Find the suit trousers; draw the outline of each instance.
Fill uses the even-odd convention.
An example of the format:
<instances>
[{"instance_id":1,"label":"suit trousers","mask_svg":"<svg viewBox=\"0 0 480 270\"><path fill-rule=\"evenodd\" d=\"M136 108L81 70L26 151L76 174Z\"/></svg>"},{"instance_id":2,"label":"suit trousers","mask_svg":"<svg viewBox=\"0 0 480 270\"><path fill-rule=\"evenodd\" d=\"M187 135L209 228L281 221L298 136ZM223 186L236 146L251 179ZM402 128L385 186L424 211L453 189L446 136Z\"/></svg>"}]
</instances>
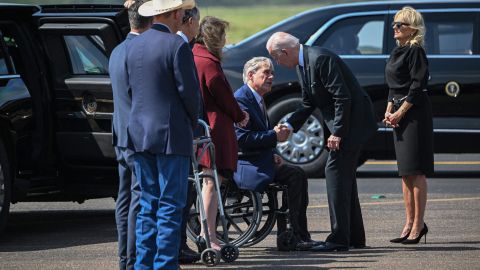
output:
<instances>
[{"instance_id":1,"label":"suit trousers","mask_svg":"<svg viewBox=\"0 0 480 270\"><path fill-rule=\"evenodd\" d=\"M360 204L359 204L356 176L356 172L359 155L361 150L361 146L353 146L347 150L342 148L337 151L330 151L329 154L325 171L326 179L326 184L330 218L331 228L331 234L327 237L326 241L348 247L352 245L365 245L365 234Z\"/></svg>"},{"instance_id":2,"label":"suit trousers","mask_svg":"<svg viewBox=\"0 0 480 270\"><path fill-rule=\"evenodd\" d=\"M304 171L300 168L292 165L283 164L276 168L274 182L287 186L287 194L283 194L282 207L283 208L288 205L289 213L289 218L295 235L301 240L306 241L310 240L310 235L308 231L307 217L306 213L309 201L308 194L308 178ZM284 217L279 216L277 220L277 234L279 234L286 230L286 223Z\"/></svg>"},{"instance_id":3,"label":"suit trousers","mask_svg":"<svg viewBox=\"0 0 480 270\"><path fill-rule=\"evenodd\" d=\"M141 195L140 202L141 208L137 217L136 232L137 239L136 243L137 251L137 257L135 265L135 269L140 270L155 269L170 270L178 270L178 255L180 239L180 230L182 218L182 211L186 203L187 188L190 157L178 155L156 155L144 152L134 154L135 171L141 187Z\"/></svg>"},{"instance_id":4,"label":"suit trousers","mask_svg":"<svg viewBox=\"0 0 480 270\"><path fill-rule=\"evenodd\" d=\"M134 170L133 151L123 147L115 147L116 157L117 155L119 178L119 186L116 204L115 215L117 228L118 240L119 270L130 270L134 269L136 255L135 246L135 232L136 220L140 207L139 201L141 192L139 184L135 177Z\"/></svg>"}]
</instances>

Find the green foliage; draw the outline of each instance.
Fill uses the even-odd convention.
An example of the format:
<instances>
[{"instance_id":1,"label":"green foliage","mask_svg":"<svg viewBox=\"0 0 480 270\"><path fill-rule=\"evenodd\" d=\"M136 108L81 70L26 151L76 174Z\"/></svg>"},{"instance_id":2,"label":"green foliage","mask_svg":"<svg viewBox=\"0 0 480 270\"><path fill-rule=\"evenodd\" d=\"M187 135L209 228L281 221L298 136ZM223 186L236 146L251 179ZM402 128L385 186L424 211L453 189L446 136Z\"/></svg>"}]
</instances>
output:
<instances>
[{"instance_id":1,"label":"green foliage","mask_svg":"<svg viewBox=\"0 0 480 270\"><path fill-rule=\"evenodd\" d=\"M289 17L306 10L327 5L365 1L370 0L244 0L240 1L232 0L196 0L201 12L201 16L213 16L221 18L230 22L230 28L227 34L227 43L236 43L253 34L278 22ZM0 0L3 2L43 4L78 4L82 3L95 4L122 4L125 0Z\"/></svg>"},{"instance_id":2,"label":"green foliage","mask_svg":"<svg viewBox=\"0 0 480 270\"><path fill-rule=\"evenodd\" d=\"M236 43L253 34L282 20L298 13L312 8L317 6L305 5L297 5L293 6L266 6L244 7L226 8L228 7L207 7L201 8L201 16L213 16L221 18L228 21L230 24L230 28L227 34L227 43Z\"/></svg>"}]
</instances>

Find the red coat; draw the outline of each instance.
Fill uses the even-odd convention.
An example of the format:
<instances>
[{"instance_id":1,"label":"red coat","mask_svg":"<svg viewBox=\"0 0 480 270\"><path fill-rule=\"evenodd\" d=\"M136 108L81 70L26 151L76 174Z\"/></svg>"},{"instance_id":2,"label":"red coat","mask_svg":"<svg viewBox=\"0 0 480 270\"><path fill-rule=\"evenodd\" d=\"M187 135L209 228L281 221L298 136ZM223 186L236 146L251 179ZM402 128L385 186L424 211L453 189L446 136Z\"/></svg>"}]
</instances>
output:
<instances>
[{"instance_id":1,"label":"red coat","mask_svg":"<svg viewBox=\"0 0 480 270\"><path fill-rule=\"evenodd\" d=\"M195 44L193 50L194 59L197 71L204 104L204 109L207 115L211 131L212 140L215 146L216 165L218 170L227 169L235 171L237 166L238 146L234 128L234 124L243 120L243 113L234 97L233 92L223 72L219 59L209 52L205 46L199 44ZM210 168L210 157L206 155L201 159L200 164Z\"/></svg>"}]
</instances>

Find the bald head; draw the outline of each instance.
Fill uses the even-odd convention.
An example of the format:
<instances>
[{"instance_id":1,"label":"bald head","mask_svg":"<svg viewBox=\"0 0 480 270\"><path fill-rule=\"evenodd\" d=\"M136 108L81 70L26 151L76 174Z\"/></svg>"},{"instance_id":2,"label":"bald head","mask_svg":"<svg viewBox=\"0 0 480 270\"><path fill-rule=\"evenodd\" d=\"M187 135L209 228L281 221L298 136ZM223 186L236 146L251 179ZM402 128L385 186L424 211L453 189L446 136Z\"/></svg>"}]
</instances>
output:
<instances>
[{"instance_id":1,"label":"bald head","mask_svg":"<svg viewBox=\"0 0 480 270\"><path fill-rule=\"evenodd\" d=\"M300 46L299 39L294 36L284 32L276 32L271 36L267 42L266 47L269 53L276 62L280 65L289 68L293 68L298 64L299 60L299 52Z\"/></svg>"},{"instance_id":2,"label":"bald head","mask_svg":"<svg viewBox=\"0 0 480 270\"><path fill-rule=\"evenodd\" d=\"M287 48L294 48L299 46L299 39L294 36L284 32L276 32L271 36L267 42L267 43L266 47L269 52L272 51L278 51Z\"/></svg>"}]
</instances>

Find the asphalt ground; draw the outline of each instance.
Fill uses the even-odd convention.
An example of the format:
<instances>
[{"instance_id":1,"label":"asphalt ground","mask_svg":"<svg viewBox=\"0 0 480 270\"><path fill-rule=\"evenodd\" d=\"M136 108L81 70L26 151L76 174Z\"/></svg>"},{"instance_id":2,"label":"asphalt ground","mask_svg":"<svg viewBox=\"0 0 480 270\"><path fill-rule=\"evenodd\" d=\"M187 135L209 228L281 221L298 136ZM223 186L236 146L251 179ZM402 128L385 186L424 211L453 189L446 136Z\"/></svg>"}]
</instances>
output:
<instances>
[{"instance_id":1,"label":"asphalt ground","mask_svg":"<svg viewBox=\"0 0 480 270\"><path fill-rule=\"evenodd\" d=\"M464 157L458 160L453 156L444 160L457 163L442 163L436 164L437 175L428 180L429 189L426 215L425 220L429 228L426 243L410 246L392 244L387 240L398 236L402 228L404 220L404 211L401 193L401 182L395 174L395 165L391 163L371 161L359 169L358 185L366 232L368 248L362 249L354 249L347 252L320 253L308 252L280 252L275 250L276 236L275 229L264 241L253 247L240 249L240 258L232 264L219 263L214 269L370 269L480 269L480 165L475 164L479 157ZM36 270L51 269L117 269L117 249L113 199L88 200L83 204L49 202L51 203L19 203L12 206L10 220L7 230L0 236L0 269L32 269ZM310 179L309 184L310 205L308 211L310 233L315 240L324 240L330 229L324 179ZM207 269L201 263L190 265L182 265L182 269ZM373 199L373 195L384 195L384 199ZM442 160L436 157L437 162Z\"/></svg>"}]
</instances>

